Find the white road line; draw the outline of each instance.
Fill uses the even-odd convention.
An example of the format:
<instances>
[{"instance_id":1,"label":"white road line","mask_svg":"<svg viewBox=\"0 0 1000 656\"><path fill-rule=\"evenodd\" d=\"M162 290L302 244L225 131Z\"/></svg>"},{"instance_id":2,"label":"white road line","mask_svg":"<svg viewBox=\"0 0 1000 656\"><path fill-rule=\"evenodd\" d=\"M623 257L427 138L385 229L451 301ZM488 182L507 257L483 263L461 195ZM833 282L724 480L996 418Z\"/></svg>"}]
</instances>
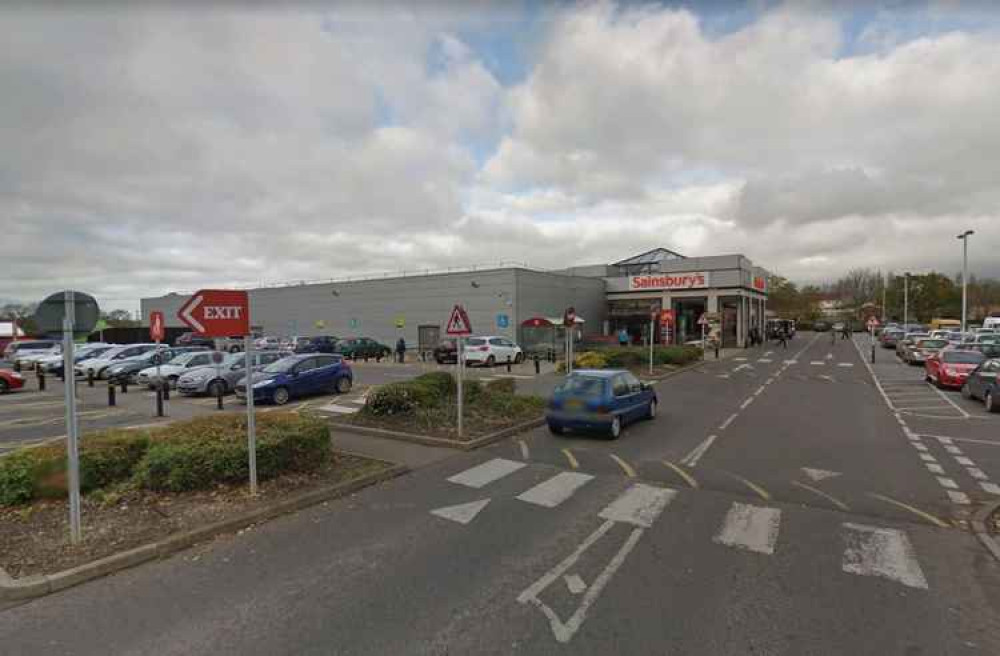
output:
<instances>
[{"instance_id":1,"label":"white road line","mask_svg":"<svg viewBox=\"0 0 1000 656\"><path fill-rule=\"evenodd\" d=\"M927 453L922 453L918 454L921 459L926 462L936 462L936 459L931 455Z\"/></svg>"},{"instance_id":2,"label":"white road line","mask_svg":"<svg viewBox=\"0 0 1000 656\"><path fill-rule=\"evenodd\" d=\"M843 367L853 367L854 365L853 363L845 362L841 362L836 366Z\"/></svg>"},{"instance_id":3,"label":"white road line","mask_svg":"<svg viewBox=\"0 0 1000 656\"><path fill-rule=\"evenodd\" d=\"M935 438L941 443L950 445L953 444L952 438L949 437L939 436Z\"/></svg>"},{"instance_id":4,"label":"white road line","mask_svg":"<svg viewBox=\"0 0 1000 656\"><path fill-rule=\"evenodd\" d=\"M519 440L519 444L522 457L523 460L530 460L530 453L529 448L527 444L524 440Z\"/></svg>"},{"instance_id":5,"label":"white road line","mask_svg":"<svg viewBox=\"0 0 1000 656\"><path fill-rule=\"evenodd\" d=\"M959 492L948 490L947 493L950 499L953 503L963 505L967 505L971 503L970 499L967 494L963 492Z\"/></svg>"},{"instance_id":6,"label":"white road line","mask_svg":"<svg viewBox=\"0 0 1000 656\"><path fill-rule=\"evenodd\" d=\"M490 501L490 499L486 499L463 504L435 509L430 511L431 514L465 525L471 522L478 514Z\"/></svg>"},{"instance_id":7,"label":"white road line","mask_svg":"<svg viewBox=\"0 0 1000 656\"><path fill-rule=\"evenodd\" d=\"M450 482L474 488L481 488L524 467L525 463L500 458L496 458L459 473L447 479Z\"/></svg>"},{"instance_id":8,"label":"white road line","mask_svg":"<svg viewBox=\"0 0 1000 656\"><path fill-rule=\"evenodd\" d=\"M712 443L717 439L717 436L713 434L704 440L690 452L681 460L681 463L689 467L694 467L707 450L711 447Z\"/></svg>"},{"instance_id":9,"label":"white road line","mask_svg":"<svg viewBox=\"0 0 1000 656\"><path fill-rule=\"evenodd\" d=\"M993 446L1000 446L1000 441L996 440L989 440L955 437L950 439L961 442L973 443L977 444ZM922 437L931 438L937 438L937 436L925 434L922 434Z\"/></svg>"},{"instance_id":10,"label":"white road line","mask_svg":"<svg viewBox=\"0 0 1000 656\"><path fill-rule=\"evenodd\" d=\"M735 413L731 415L720 425L719 430L724 430L739 416Z\"/></svg>"},{"instance_id":11,"label":"white road line","mask_svg":"<svg viewBox=\"0 0 1000 656\"><path fill-rule=\"evenodd\" d=\"M937 476L937 480L941 486L950 489L958 489L958 486L953 479Z\"/></svg>"},{"instance_id":12,"label":"white road line","mask_svg":"<svg viewBox=\"0 0 1000 656\"><path fill-rule=\"evenodd\" d=\"M670 488L663 488L640 483L633 485L615 500L600 512L599 517L606 520L631 524L643 528L649 528L663 510L673 499L677 495L677 491Z\"/></svg>"},{"instance_id":13,"label":"white road line","mask_svg":"<svg viewBox=\"0 0 1000 656\"><path fill-rule=\"evenodd\" d=\"M926 463L925 466L927 469L929 471L936 474L944 474L945 472L943 468L938 464L930 463Z\"/></svg>"},{"instance_id":14,"label":"white road line","mask_svg":"<svg viewBox=\"0 0 1000 656\"><path fill-rule=\"evenodd\" d=\"M970 416L968 412L967 412L953 401L939 389L932 387L930 389L937 393L944 400L958 411L965 418L969 418Z\"/></svg>"},{"instance_id":15,"label":"white road line","mask_svg":"<svg viewBox=\"0 0 1000 656\"><path fill-rule=\"evenodd\" d=\"M959 447L952 445L947 445L943 448L949 453L955 455L960 455L963 453Z\"/></svg>"},{"instance_id":16,"label":"white road line","mask_svg":"<svg viewBox=\"0 0 1000 656\"><path fill-rule=\"evenodd\" d=\"M981 469L973 467L968 467L967 470L970 475L974 478L978 480L988 480L988 477Z\"/></svg>"},{"instance_id":17,"label":"white road line","mask_svg":"<svg viewBox=\"0 0 1000 656\"><path fill-rule=\"evenodd\" d=\"M1000 486L994 483L988 482L980 482L980 487L985 491L991 494L1000 495Z\"/></svg>"},{"instance_id":18,"label":"white road line","mask_svg":"<svg viewBox=\"0 0 1000 656\"><path fill-rule=\"evenodd\" d=\"M928 585L907 536L899 530L845 523L845 549L842 562L842 568L844 572L865 576L876 576L895 581L914 588L927 589Z\"/></svg>"},{"instance_id":19,"label":"white road line","mask_svg":"<svg viewBox=\"0 0 1000 656\"><path fill-rule=\"evenodd\" d=\"M759 363L770 363L773 361L770 359L765 358L761 358L756 361Z\"/></svg>"},{"instance_id":20,"label":"white road line","mask_svg":"<svg viewBox=\"0 0 1000 656\"><path fill-rule=\"evenodd\" d=\"M821 361L811 361L810 364L813 365L820 366L825 365L825 362Z\"/></svg>"},{"instance_id":21,"label":"white road line","mask_svg":"<svg viewBox=\"0 0 1000 656\"><path fill-rule=\"evenodd\" d=\"M743 357L735 357L734 356L733 361L742 362L748 361L746 360L749 358Z\"/></svg>"},{"instance_id":22,"label":"white road line","mask_svg":"<svg viewBox=\"0 0 1000 656\"><path fill-rule=\"evenodd\" d=\"M590 475L576 472L562 472L516 496L518 500L548 508L556 507L569 498L580 488L594 478Z\"/></svg>"},{"instance_id":23,"label":"white road line","mask_svg":"<svg viewBox=\"0 0 1000 656\"><path fill-rule=\"evenodd\" d=\"M754 396L755 396L759 395L765 391L765 387L766 386L762 385L754 392Z\"/></svg>"},{"instance_id":24,"label":"white road line","mask_svg":"<svg viewBox=\"0 0 1000 656\"><path fill-rule=\"evenodd\" d=\"M921 443L914 443L913 445L916 450L920 451L925 452L929 449L926 446Z\"/></svg>"},{"instance_id":25,"label":"white road line","mask_svg":"<svg viewBox=\"0 0 1000 656\"><path fill-rule=\"evenodd\" d=\"M726 515L721 530L713 540L718 543L759 553L773 554L778 535L781 513L778 508L760 507L734 502Z\"/></svg>"},{"instance_id":26,"label":"white road line","mask_svg":"<svg viewBox=\"0 0 1000 656\"><path fill-rule=\"evenodd\" d=\"M772 351L766 351L764 354L765 357L768 357L774 354L774 352Z\"/></svg>"},{"instance_id":27,"label":"white road line","mask_svg":"<svg viewBox=\"0 0 1000 656\"><path fill-rule=\"evenodd\" d=\"M745 400L740 406L741 410L746 409L753 401L753 397L750 397Z\"/></svg>"},{"instance_id":28,"label":"white road line","mask_svg":"<svg viewBox=\"0 0 1000 656\"><path fill-rule=\"evenodd\" d=\"M974 467L975 463L969 458L965 456L956 456L955 458L956 462L961 465L970 467Z\"/></svg>"}]
</instances>

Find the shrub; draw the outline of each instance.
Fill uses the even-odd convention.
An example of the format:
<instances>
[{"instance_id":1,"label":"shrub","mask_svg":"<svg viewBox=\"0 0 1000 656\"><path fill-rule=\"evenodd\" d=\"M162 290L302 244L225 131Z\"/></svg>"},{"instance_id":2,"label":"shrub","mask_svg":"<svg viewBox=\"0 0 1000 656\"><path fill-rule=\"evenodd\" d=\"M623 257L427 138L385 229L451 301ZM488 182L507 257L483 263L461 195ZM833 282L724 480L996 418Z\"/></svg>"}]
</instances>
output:
<instances>
[{"instance_id":1,"label":"shrub","mask_svg":"<svg viewBox=\"0 0 1000 656\"><path fill-rule=\"evenodd\" d=\"M603 353L595 351L586 351L574 357L574 365L576 368L597 369L607 368L607 358Z\"/></svg>"},{"instance_id":2,"label":"shrub","mask_svg":"<svg viewBox=\"0 0 1000 656\"><path fill-rule=\"evenodd\" d=\"M494 394L504 394L511 395L515 394L516 388L516 384L514 380L509 378L499 378L491 381L486 384L485 389L486 393L493 395Z\"/></svg>"},{"instance_id":3,"label":"shrub","mask_svg":"<svg viewBox=\"0 0 1000 656\"><path fill-rule=\"evenodd\" d=\"M367 413L376 416L386 416L406 414L411 414L416 405L414 395L410 386L403 383L391 383L378 388L368 396L363 410Z\"/></svg>"},{"instance_id":4,"label":"shrub","mask_svg":"<svg viewBox=\"0 0 1000 656\"><path fill-rule=\"evenodd\" d=\"M440 371L423 374L413 379L413 383L424 385L435 390L438 396L442 399L449 396L454 396L456 392L456 382L454 377L448 372Z\"/></svg>"},{"instance_id":5,"label":"shrub","mask_svg":"<svg viewBox=\"0 0 1000 656\"><path fill-rule=\"evenodd\" d=\"M467 380L463 382L463 401L466 403L472 403L479 399L483 393L483 385L477 380Z\"/></svg>"},{"instance_id":6,"label":"shrub","mask_svg":"<svg viewBox=\"0 0 1000 656\"><path fill-rule=\"evenodd\" d=\"M26 449L22 449L0 459L0 505L16 505L26 503L36 497L36 458Z\"/></svg>"},{"instance_id":7,"label":"shrub","mask_svg":"<svg viewBox=\"0 0 1000 656\"><path fill-rule=\"evenodd\" d=\"M643 349L629 348L610 349L605 354L606 363L608 368L624 368L641 366L648 362L648 351Z\"/></svg>"}]
</instances>

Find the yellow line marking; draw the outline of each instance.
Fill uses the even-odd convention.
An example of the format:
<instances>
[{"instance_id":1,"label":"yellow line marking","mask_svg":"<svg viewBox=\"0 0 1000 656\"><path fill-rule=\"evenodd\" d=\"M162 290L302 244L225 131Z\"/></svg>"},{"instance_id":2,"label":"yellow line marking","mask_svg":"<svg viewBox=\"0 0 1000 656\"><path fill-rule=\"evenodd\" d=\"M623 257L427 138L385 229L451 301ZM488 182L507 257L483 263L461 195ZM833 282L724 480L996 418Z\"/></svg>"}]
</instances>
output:
<instances>
[{"instance_id":1,"label":"yellow line marking","mask_svg":"<svg viewBox=\"0 0 1000 656\"><path fill-rule=\"evenodd\" d=\"M725 474L736 480L740 481L766 501L770 501L772 496L762 487L736 474L721 470L720 471Z\"/></svg>"},{"instance_id":2,"label":"yellow line marking","mask_svg":"<svg viewBox=\"0 0 1000 656\"><path fill-rule=\"evenodd\" d=\"M816 488L800 482L798 481L791 481L791 484L816 494L824 498L832 503L840 509L844 511L848 511L850 510L849 506L832 496Z\"/></svg>"},{"instance_id":3,"label":"yellow line marking","mask_svg":"<svg viewBox=\"0 0 1000 656\"><path fill-rule=\"evenodd\" d=\"M564 448L560 450L566 457L570 465L574 469L579 469L579 464L576 458L568 448Z\"/></svg>"},{"instance_id":4,"label":"yellow line marking","mask_svg":"<svg viewBox=\"0 0 1000 656\"><path fill-rule=\"evenodd\" d=\"M874 493L867 493L872 497L878 499L914 513L922 518L939 527L946 528L951 528L950 525L939 518L931 514L909 505L883 495Z\"/></svg>"},{"instance_id":5,"label":"yellow line marking","mask_svg":"<svg viewBox=\"0 0 1000 656\"><path fill-rule=\"evenodd\" d=\"M609 454L610 458L617 462L618 464L629 478L635 478L637 475L634 469L626 462L615 454Z\"/></svg>"},{"instance_id":6,"label":"yellow line marking","mask_svg":"<svg viewBox=\"0 0 1000 656\"><path fill-rule=\"evenodd\" d=\"M661 462L666 466L670 468L682 478L684 479L691 488L697 489L700 486L694 478L680 467L670 461L664 460Z\"/></svg>"}]
</instances>

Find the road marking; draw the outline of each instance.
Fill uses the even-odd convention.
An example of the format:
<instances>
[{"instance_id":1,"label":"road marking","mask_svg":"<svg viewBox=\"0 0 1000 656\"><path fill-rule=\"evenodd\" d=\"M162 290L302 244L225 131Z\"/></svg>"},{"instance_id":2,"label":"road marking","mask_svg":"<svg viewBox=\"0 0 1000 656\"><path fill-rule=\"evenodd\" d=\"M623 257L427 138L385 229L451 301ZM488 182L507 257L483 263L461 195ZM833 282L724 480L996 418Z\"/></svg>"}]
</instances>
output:
<instances>
[{"instance_id":1,"label":"road marking","mask_svg":"<svg viewBox=\"0 0 1000 656\"><path fill-rule=\"evenodd\" d=\"M816 482L841 475L839 472L830 471L826 470L803 467L800 469L811 479Z\"/></svg>"},{"instance_id":2,"label":"road marking","mask_svg":"<svg viewBox=\"0 0 1000 656\"><path fill-rule=\"evenodd\" d=\"M958 464L965 466L974 467L975 463L969 458L965 456L956 456L955 459Z\"/></svg>"},{"instance_id":3,"label":"road marking","mask_svg":"<svg viewBox=\"0 0 1000 656\"><path fill-rule=\"evenodd\" d=\"M787 366L797 364L798 360L786 360L782 363Z\"/></svg>"},{"instance_id":4,"label":"road marking","mask_svg":"<svg viewBox=\"0 0 1000 656\"><path fill-rule=\"evenodd\" d=\"M763 499L767 501L771 501L771 496L766 490L752 482L736 474L723 470L719 470L724 474L736 480L741 482L757 494Z\"/></svg>"},{"instance_id":5,"label":"road marking","mask_svg":"<svg viewBox=\"0 0 1000 656\"><path fill-rule=\"evenodd\" d=\"M918 450L919 451L926 452L928 449L924 444L920 443L913 443L914 448Z\"/></svg>"},{"instance_id":6,"label":"road marking","mask_svg":"<svg viewBox=\"0 0 1000 656\"><path fill-rule=\"evenodd\" d=\"M583 593L587 587L585 583L579 575L573 574L571 575L565 575L563 578L567 585L567 588L571 594L577 595Z\"/></svg>"},{"instance_id":7,"label":"road marking","mask_svg":"<svg viewBox=\"0 0 1000 656\"><path fill-rule=\"evenodd\" d=\"M939 436L935 438L941 443L950 445L953 444L952 438L948 437Z\"/></svg>"},{"instance_id":8,"label":"road marking","mask_svg":"<svg viewBox=\"0 0 1000 656\"><path fill-rule=\"evenodd\" d=\"M739 362L744 362L748 360L748 358L744 357L734 357L733 360Z\"/></svg>"},{"instance_id":9,"label":"road marking","mask_svg":"<svg viewBox=\"0 0 1000 656\"><path fill-rule=\"evenodd\" d=\"M723 373L725 374L718 374L717 377L720 378L725 379L729 379L731 375Z\"/></svg>"},{"instance_id":10,"label":"road marking","mask_svg":"<svg viewBox=\"0 0 1000 656\"><path fill-rule=\"evenodd\" d=\"M771 363L772 361L771 359L765 358L760 358L756 361L759 363Z\"/></svg>"},{"instance_id":11,"label":"road marking","mask_svg":"<svg viewBox=\"0 0 1000 656\"><path fill-rule=\"evenodd\" d=\"M928 471L937 474L944 474L945 472L943 468L938 464L930 463L926 463L925 465Z\"/></svg>"},{"instance_id":12,"label":"road marking","mask_svg":"<svg viewBox=\"0 0 1000 656\"><path fill-rule=\"evenodd\" d=\"M845 523L845 548L842 564L843 572L866 576L875 576L895 581L914 588L927 589L928 585L907 536L900 530L881 528L850 523Z\"/></svg>"},{"instance_id":13,"label":"road marking","mask_svg":"<svg viewBox=\"0 0 1000 656\"><path fill-rule=\"evenodd\" d=\"M600 518L616 522L627 523L643 528L649 528L663 510L674 498L677 494L677 490L638 483L630 487L616 499L599 513Z\"/></svg>"},{"instance_id":14,"label":"road marking","mask_svg":"<svg viewBox=\"0 0 1000 656\"><path fill-rule=\"evenodd\" d=\"M747 408L753 401L753 397L750 397L745 400L740 406L741 410Z\"/></svg>"},{"instance_id":15,"label":"road marking","mask_svg":"<svg viewBox=\"0 0 1000 656\"><path fill-rule=\"evenodd\" d=\"M450 482L474 488L481 488L524 467L525 463L500 458L496 458L466 470L447 479Z\"/></svg>"},{"instance_id":16,"label":"road marking","mask_svg":"<svg viewBox=\"0 0 1000 656\"><path fill-rule=\"evenodd\" d=\"M988 480L988 477L981 469L973 467L968 467L967 470L970 475L978 480Z\"/></svg>"},{"instance_id":17,"label":"road marking","mask_svg":"<svg viewBox=\"0 0 1000 656\"><path fill-rule=\"evenodd\" d=\"M763 385L757 389L754 393L754 397L759 395L765 391L765 386Z\"/></svg>"},{"instance_id":18,"label":"road marking","mask_svg":"<svg viewBox=\"0 0 1000 656\"><path fill-rule=\"evenodd\" d=\"M921 459L926 462L937 462L935 457L934 456L927 453L920 453L918 454Z\"/></svg>"},{"instance_id":19,"label":"road marking","mask_svg":"<svg viewBox=\"0 0 1000 656\"><path fill-rule=\"evenodd\" d=\"M719 427L720 431L724 430L736 419L738 415L734 413L727 418Z\"/></svg>"},{"instance_id":20,"label":"road marking","mask_svg":"<svg viewBox=\"0 0 1000 656\"><path fill-rule=\"evenodd\" d=\"M695 467L700 459L718 437L712 434L690 452L681 461L681 463L689 467Z\"/></svg>"},{"instance_id":21,"label":"road marking","mask_svg":"<svg viewBox=\"0 0 1000 656\"><path fill-rule=\"evenodd\" d=\"M569 498L581 487L594 478L590 475L576 472L561 472L524 492L516 497L519 500L548 508L556 507Z\"/></svg>"},{"instance_id":22,"label":"road marking","mask_svg":"<svg viewBox=\"0 0 1000 656\"><path fill-rule=\"evenodd\" d=\"M854 365L853 363L845 362L841 362L836 366L843 367L853 367Z\"/></svg>"},{"instance_id":23,"label":"road marking","mask_svg":"<svg viewBox=\"0 0 1000 656\"><path fill-rule=\"evenodd\" d=\"M781 511L775 508L759 507L734 501L726 516L720 531L713 540L721 544L768 555L773 554L779 530Z\"/></svg>"},{"instance_id":24,"label":"road marking","mask_svg":"<svg viewBox=\"0 0 1000 656\"><path fill-rule=\"evenodd\" d=\"M637 475L634 469L626 462L615 454L609 454L609 457L615 461L629 478L635 478Z\"/></svg>"},{"instance_id":25,"label":"road marking","mask_svg":"<svg viewBox=\"0 0 1000 656\"><path fill-rule=\"evenodd\" d=\"M994 483L988 482L980 482L980 487L988 493L996 495L1000 495L1000 486Z\"/></svg>"},{"instance_id":26,"label":"road marking","mask_svg":"<svg viewBox=\"0 0 1000 656\"><path fill-rule=\"evenodd\" d=\"M928 386L932 390L961 414L965 419L970 417L969 413L959 406L947 396L940 390L934 387L930 387L930 385L928 382Z\"/></svg>"},{"instance_id":27,"label":"road marking","mask_svg":"<svg viewBox=\"0 0 1000 656\"><path fill-rule=\"evenodd\" d=\"M774 352L772 351L766 351L764 354L765 357L768 357L774 354Z\"/></svg>"},{"instance_id":28,"label":"road marking","mask_svg":"<svg viewBox=\"0 0 1000 656\"><path fill-rule=\"evenodd\" d=\"M829 352L826 356L826 360L832 360L834 356L833 356L832 352Z\"/></svg>"},{"instance_id":29,"label":"road marking","mask_svg":"<svg viewBox=\"0 0 1000 656\"><path fill-rule=\"evenodd\" d=\"M569 448L560 449L567 459L570 465L574 469L579 469L579 463Z\"/></svg>"},{"instance_id":30,"label":"road marking","mask_svg":"<svg viewBox=\"0 0 1000 656\"><path fill-rule=\"evenodd\" d=\"M681 477L692 488L697 489L699 486L695 478L680 467L669 461L663 459L662 463L671 469Z\"/></svg>"},{"instance_id":31,"label":"road marking","mask_svg":"<svg viewBox=\"0 0 1000 656\"><path fill-rule=\"evenodd\" d=\"M824 498L834 504L835 506L844 511L849 511L850 509L848 505L842 502L831 495L819 489L800 482L792 480L791 484L816 494Z\"/></svg>"},{"instance_id":32,"label":"road marking","mask_svg":"<svg viewBox=\"0 0 1000 656\"><path fill-rule=\"evenodd\" d=\"M955 438L949 438L956 441L965 442L978 444L985 445L996 446L1000 446L1000 441L994 440L988 440L969 438L953 437ZM931 438L937 438L937 436L924 434L922 437Z\"/></svg>"},{"instance_id":33,"label":"road marking","mask_svg":"<svg viewBox=\"0 0 1000 656\"><path fill-rule=\"evenodd\" d=\"M952 445L947 445L943 448L949 453L955 455L962 455L962 451L959 447Z\"/></svg>"},{"instance_id":34,"label":"road marking","mask_svg":"<svg viewBox=\"0 0 1000 656\"><path fill-rule=\"evenodd\" d=\"M867 493L873 498L880 500L911 512L916 515L928 521L936 526L944 528L950 528L947 523L933 515L912 506L883 495L874 493Z\"/></svg>"},{"instance_id":35,"label":"road marking","mask_svg":"<svg viewBox=\"0 0 1000 656\"><path fill-rule=\"evenodd\" d=\"M524 460L530 460L530 452L527 443L523 440L519 440L519 444L522 458Z\"/></svg>"},{"instance_id":36,"label":"road marking","mask_svg":"<svg viewBox=\"0 0 1000 656\"><path fill-rule=\"evenodd\" d=\"M958 492L949 490L946 492L953 503L964 505L967 505L971 503L968 495L962 492Z\"/></svg>"},{"instance_id":37,"label":"road marking","mask_svg":"<svg viewBox=\"0 0 1000 656\"><path fill-rule=\"evenodd\" d=\"M458 505L439 508L430 511L433 515L465 525L469 524L486 506L490 501L489 497L485 499Z\"/></svg>"},{"instance_id":38,"label":"road marking","mask_svg":"<svg viewBox=\"0 0 1000 656\"><path fill-rule=\"evenodd\" d=\"M936 477L939 484L946 488L951 489L958 489L958 486L953 479L948 478L938 476L940 477Z\"/></svg>"}]
</instances>

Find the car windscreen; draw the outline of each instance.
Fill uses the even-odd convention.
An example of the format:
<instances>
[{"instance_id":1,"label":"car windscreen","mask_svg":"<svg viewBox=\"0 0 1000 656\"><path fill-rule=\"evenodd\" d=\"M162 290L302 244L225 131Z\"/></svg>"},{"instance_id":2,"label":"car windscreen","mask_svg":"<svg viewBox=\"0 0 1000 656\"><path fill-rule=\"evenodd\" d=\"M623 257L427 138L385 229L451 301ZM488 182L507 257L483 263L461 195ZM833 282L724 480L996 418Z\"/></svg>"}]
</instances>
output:
<instances>
[{"instance_id":1,"label":"car windscreen","mask_svg":"<svg viewBox=\"0 0 1000 656\"><path fill-rule=\"evenodd\" d=\"M263 373L287 373L301 361L299 358L290 357L274 362L262 369Z\"/></svg>"},{"instance_id":2,"label":"car windscreen","mask_svg":"<svg viewBox=\"0 0 1000 656\"><path fill-rule=\"evenodd\" d=\"M175 365L184 366L194 358L200 356L203 352L196 352L190 352L182 353L170 360L170 365Z\"/></svg>"},{"instance_id":3,"label":"car windscreen","mask_svg":"<svg viewBox=\"0 0 1000 656\"><path fill-rule=\"evenodd\" d=\"M923 349L939 349L948 345L948 341L944 339L924 339L917 342L917 347Z\"/></svg>"},{"instance_id":4,"label":"car windscreen","mask_svg":"<svg viewBox=\"0 0 1000 656\"><path fill-rule=\"evenodd\" d=\"M942 362L950 364L978 364L985 360L985 354L971 351L947 351L942 354Z\"/></svg>"},{"instance_id":5,"label":"car windscreen","mask_svg":"<svg viewBox=\"0 0 1000 656\"><path fill-rule=\"evenodd\" d=\"M469 338L466 343L469 346L483 346L487 341L483 338Z\"/></svg>"},{"instance_id":6,"label":"car windscreen","mask_svg":"<svg viewBox=\"0 0 1000 656\"><path fill-rule=\"evenodd\" d=\"M556 388L556 392L560 394L578 397L595 398L599 398L603 396L605 379L600 377L580 375L572 375L564 382Z\"/></svg>"}]
</instances>

